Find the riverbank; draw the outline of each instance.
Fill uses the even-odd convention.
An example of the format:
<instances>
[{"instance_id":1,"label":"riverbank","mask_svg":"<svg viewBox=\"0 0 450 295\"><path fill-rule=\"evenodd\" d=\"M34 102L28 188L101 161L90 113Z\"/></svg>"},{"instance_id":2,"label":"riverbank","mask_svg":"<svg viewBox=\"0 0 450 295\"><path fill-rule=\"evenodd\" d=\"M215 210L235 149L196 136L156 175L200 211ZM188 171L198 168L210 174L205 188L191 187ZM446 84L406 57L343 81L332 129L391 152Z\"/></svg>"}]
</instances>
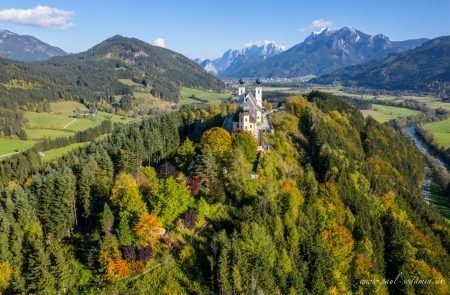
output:
<instances>
[{"instance_id":1,"label":"riverbank","mask_svg":"<svg viewBox=\"0 0 450 295\"><path fill-rule=\"evenodd\" d=\"M429 174L428 172L426 181L427 185L427 188L423 190L424 195L424 199L430 204L437 209L437 210L446 221L450 223L450 198L446 194L443 188L436 182L435 177ZM428 157L430 157L436 161L432 161L443 167L441 168L447 170L445 171L450 171L450 166L446 159L444 158L425 142L416 131L415 125L411 125L405 128L405 133L409 135L419 149Z\"/></svg>"},{"instance_id":2,"label":"riverbank","mask_svg":"<svg viewBox=\"0 0 450 295\"><path fill-rule=\"evenodd\" d=\"M436 159L446 170L450 171L450 164L445 157L438 152L424 140L416 130L416 126L415 125L411 125L404 128L406 132L415 143L418 148L423 152Z\"/></svg>"}]
</instances>

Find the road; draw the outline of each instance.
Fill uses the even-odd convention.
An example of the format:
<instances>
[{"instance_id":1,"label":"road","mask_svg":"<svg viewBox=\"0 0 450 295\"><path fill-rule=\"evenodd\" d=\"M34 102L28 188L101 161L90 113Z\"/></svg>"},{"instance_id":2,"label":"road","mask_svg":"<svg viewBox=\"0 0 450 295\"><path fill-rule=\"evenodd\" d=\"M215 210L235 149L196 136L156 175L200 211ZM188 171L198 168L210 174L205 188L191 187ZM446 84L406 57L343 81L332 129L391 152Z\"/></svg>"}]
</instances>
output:
<instances>
[{"instance_id":1,"label":"road","mask_svg":"<svg viewBox=\"0 0 450 295\"><path fill-rule=\"evenodd\" d=\"M430 202L431 184L431 171L428 165L426 165L425 168L425 181L422 188L422 194L425 201L425 202L429 203Z\"/></svg>"}]
</instances>

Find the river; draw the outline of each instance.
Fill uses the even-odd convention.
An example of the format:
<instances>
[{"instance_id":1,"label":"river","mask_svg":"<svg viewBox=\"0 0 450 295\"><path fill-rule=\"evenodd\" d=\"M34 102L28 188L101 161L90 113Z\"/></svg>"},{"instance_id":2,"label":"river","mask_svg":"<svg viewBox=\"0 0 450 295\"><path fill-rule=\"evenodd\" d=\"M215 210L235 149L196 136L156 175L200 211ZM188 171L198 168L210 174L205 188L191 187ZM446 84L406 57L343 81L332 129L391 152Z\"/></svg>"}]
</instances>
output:
<instances>
[{"instance_id":1,"label":"river","mask_svg":"<svg viewBox=\"0 0 450 295\"><path fill-rule=\"evenodd\" d=\"M411 125L407 127L406 126L405 130L415 143L416 145L423 153L428 155L434 158L439 161L439 162L446 170L450 172L450 166L444 158L427 145L425 141L420 138L415 129L415 125Z\"/></svg>"}]
</instances>

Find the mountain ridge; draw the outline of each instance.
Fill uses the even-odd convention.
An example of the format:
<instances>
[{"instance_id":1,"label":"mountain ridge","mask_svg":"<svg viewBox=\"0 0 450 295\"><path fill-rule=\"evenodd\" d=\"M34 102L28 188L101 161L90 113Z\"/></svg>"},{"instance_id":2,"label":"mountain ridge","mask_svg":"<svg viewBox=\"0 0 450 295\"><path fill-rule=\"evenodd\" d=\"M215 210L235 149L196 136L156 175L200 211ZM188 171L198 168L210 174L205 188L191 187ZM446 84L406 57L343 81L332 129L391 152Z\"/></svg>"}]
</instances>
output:
<instances>
[{"instance_id":1,"label":"mountain ridge","mask_svg":"<svg viewBox=\"0 0 450 295\"><path fill-rule=\"evenodd\" d=\"M394 53L383 59L379 60L374 60L361 65L351 66L323 76L314 79L310 82L322 84L330 84L336 82L342 83L348 86L357 86L373 88L382 88L390 90L403 90L424 91L436 93L447 96L450 92L450 36L443 36L431 40L414 49L398 53Z\"/></svg>"},{"instance_id":2,"label":"mountain ridge","mask_svg":"<svg viewBox=\"0 0 450 295\"><path fill-rule=\"evenodd\" d=\"M0 30L0 57L6 58L19 61L43 61L55 56L63 56L68 54L65 51L57 47L48 44L30 35L20 35L7 30Z\"/></svg>"},{"instance_id":3,"label":"mountain ridge","mask_svg":"<svg viewBox=\"0 0 450 295\"><path fill-rule=\"evenodd\" d=\"M249 64L241 69L241 76L246 77L281 78L293 78L311 74L318 75L329 73L347 66L363 63L370 60L385 57L391 53L411 49L422 44L426 39L417 39L402 41L391 41L387 36L380 34L370 35L353 28L345 27L337 30L324 29L318 32L314 32L302 42L277 55L256 63Z\"/></svg>"},{"instance_id":4,"label":"mountain ridge","mask_svg":"<svg viewBox=\"0 0 450 295\"><path fill-rule=\"evenodd\" d=\"M247 44L244 48L238 49L228 49L221 57L214 59L208 59L204 60L196 59L195 61L208 71L213 74L221 76L238 75L242 67L243 67L254 62L260 61L276 55L284 51L284 46L278 45L273 41L264 41L262 44L258 43L255 44L251 43Z\"/></svg>"}]
</instances>

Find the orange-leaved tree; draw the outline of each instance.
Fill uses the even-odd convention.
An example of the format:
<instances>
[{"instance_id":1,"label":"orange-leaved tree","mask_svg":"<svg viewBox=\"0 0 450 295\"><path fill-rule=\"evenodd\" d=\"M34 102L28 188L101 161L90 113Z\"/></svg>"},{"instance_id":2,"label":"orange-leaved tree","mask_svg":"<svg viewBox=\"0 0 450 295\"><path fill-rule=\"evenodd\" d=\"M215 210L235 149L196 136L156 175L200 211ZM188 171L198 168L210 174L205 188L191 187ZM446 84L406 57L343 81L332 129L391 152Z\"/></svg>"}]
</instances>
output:
<instances>
[{"instance_id":1,"label":"orange-leaved tree","mask_svg":"<svg viewBox=\"0 0 450 295\"><path fill-rule=\"evenodd\" d=\"M141 244L146 245L153 245L158 239L161 234L164 230L162 227L163 225L157 216L153 214L145 212L140 215L137 223L135 227L135 232L139 239Z\"/></svg>"}]
</instances>

